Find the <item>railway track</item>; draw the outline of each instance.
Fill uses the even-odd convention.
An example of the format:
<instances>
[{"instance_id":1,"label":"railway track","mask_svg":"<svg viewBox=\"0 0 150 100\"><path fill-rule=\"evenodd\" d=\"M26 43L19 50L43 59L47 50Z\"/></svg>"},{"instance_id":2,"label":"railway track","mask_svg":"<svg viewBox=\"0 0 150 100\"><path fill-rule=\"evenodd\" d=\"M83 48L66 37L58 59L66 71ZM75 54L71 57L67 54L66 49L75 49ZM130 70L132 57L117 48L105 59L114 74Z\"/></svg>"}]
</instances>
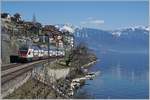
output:
<instances>
[{"instance_id":1,"label":"railway track","mask_svg":"<svg viewBox=\"0 0 150 100\"><path fill-rule=\"evenodd\" d=\"M7 66L4 66L7 68L3 68L3 70L1 72L1 85L5 84L6 83L11 80L15 79L16 77L21 75L26 72L30 70L34 67L33 65L43 62L44 62L48 61L48 59L44 60L41 60L28 63L26 63L20 64L22 63L16 64L12 64L12 67L11 64ZM49 61L51 61L55 59L50 59Z\"/></svg>"},{"instance_id":2,"label":"railway track","mask_svg":"<svg viewBox=\"0 0 150 100\"><path fill-rule=\"evenodd\" d=\"M7 70L11 68L17 67L23 65L30 63L37 62L35 61L33 61L31 62L18 63L14 63L1 66L1 71L3 71ZM60 58L62 57L54 57L52 58L49 59L55 59ZM47 58L43 60L48 60L48 58ZM42 60L38 60L36 61L40 61Z\"/></svg>"},{"instance_id":3,"label":"railway track","mask_svg":"<svg viewBox=\"0 0 150 100\"><path fill-rule=\"evenodd\" d=\"M21 65L21 63L12 63L14 64L10 64L2 66L1 67L1 71L2 71L12 68L16 67Z\"/></svg>"},{"instance_id":4,"label":"railway track","mask_svg":"<svg viewBox=\"0 0 150 100\"><path fill-rule=\"evenodd\" d=\"M32 69L32 67L30 65L29 67L17 70L17 71L12 72L9 74L1 76L1 85L5 84L6 83L11 80L15 79L16 77L21 75L26 72Z\"/></svg>"}]
</instances>

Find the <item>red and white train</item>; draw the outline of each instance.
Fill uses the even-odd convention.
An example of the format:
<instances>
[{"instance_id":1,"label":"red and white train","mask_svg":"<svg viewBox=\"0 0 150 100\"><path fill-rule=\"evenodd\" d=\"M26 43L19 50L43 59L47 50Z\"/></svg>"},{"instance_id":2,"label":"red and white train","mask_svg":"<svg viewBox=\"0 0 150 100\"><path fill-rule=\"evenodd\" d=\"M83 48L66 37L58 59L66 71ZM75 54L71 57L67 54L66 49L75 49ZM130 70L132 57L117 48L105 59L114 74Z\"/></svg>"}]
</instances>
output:
<instances>
[{"instance_id":1,"label":"red and white train","mask_svg":"<svg viewBox=\"0 0 150 100\"><path fill-rule=\"evenodd\" d=\"M32 61L36 60L45 59L49 57L58 57L63 57L65 54L64 50L60 50L52 49L49 50L49 56L48 55L48 48L43 48L37 45L27 46L28 45L24 45L20 47L18 53L18 54L20 61Z\"/></svg>"}]
</instances>

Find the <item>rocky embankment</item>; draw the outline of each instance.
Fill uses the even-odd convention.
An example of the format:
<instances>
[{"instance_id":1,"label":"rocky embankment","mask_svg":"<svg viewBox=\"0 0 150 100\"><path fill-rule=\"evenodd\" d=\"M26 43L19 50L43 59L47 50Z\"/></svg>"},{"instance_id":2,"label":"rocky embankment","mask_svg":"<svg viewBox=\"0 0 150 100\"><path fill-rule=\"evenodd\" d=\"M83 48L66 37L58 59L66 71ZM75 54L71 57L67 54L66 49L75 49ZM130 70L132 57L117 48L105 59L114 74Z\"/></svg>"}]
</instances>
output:
<instances>
[{"instance_id":1,"label":"rocky embankment","mask_svg":"<svg viewBox=\"0 0 150 100\"><path fill-rule=\"evenodd\" d=\"M32 77L24 84L13 92L13 93L6 97L4 98L15 99L21 99L19 98L26 99L44 99L42 98L49 99L53 99L60 98L58 99L72 98L78 88L79 88L84 84L87 79L92 79L97 76L99 72L93 72L83 71L85 70L89 67L97 61L94 61L87 64L83 65L82 69L83 73L79 74L81 75L75 73L76 69L73 67L59 68L51 68L50 66L52 65L56 64L55 60L54 62L51 62L50 65L46 64L43 67L42 65L40 71L39 68L33 70ZM72 74L74 71L74 75ZM36 66L35 68L37 68Z\"/></svg>"}]
</instances>

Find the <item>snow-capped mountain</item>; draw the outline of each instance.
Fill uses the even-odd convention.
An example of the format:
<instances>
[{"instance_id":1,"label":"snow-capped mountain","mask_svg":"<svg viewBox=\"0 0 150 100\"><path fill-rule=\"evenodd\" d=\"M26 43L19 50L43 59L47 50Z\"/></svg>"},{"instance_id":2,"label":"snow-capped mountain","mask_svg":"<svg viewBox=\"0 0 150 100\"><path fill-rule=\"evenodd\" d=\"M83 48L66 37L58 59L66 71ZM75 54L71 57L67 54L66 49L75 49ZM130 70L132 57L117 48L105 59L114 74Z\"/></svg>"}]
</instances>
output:
<instances>
[{"instance_id":1,"label":"snow-capped mountain","mask_svg":"<svg viewBox=\"0 0 150 100\"><path fill-rule=\"evenodd\" d=\"M75 31L75 27L73 25L69 24L58 24L54 26L59 29L59 31L66 32L69 31L67 32L74 33Z\"/></svg>"},{"instance_id":2,"label":"snow-capped mountain","mask_svg":"<svg viewBox=\"0 0 150 100\"><path fill-rule=\"evenodd\" d=\"M150 26L145 26L147 27L143 26L136 26L134 27L124 28L113 31L111 31L112 35L119 37L120 36L123 34L123 35L126 34L133 33L138 31L142 31L144 33L148 34L150 30Z\"/></svg>"},{"instance_id":3,"label":"snow-capped mountain","mask_svg":"<svg viewBox=\"0 0 150 100\"><path fill-rule=\"evenodd\" d=\"M143 30L150 31L150 26L136 26L131 28L134 30L139 29Z\"/></svg>"},{"instance_id":4,"label":"snow-capped mountain","mask_svg":"<svg viewBox=\"0 0 150 100\"><path fill-rule=\"evenodd\" d=\"M133 52L134 51L139 51L144 50L148 51L149 43L149 34L148 27L131 27L133 28L119 29L121 30L110 31L106 31L98 29L86 28L79 28L75 29L75 33L74 33L78 44L80 42L85 42L91 48L99 51L100 50L104 49L116 51L128 50Z\"/></svg>"},{"instance_id":5,"label":"snow-capped mountain","mask_svg":"<svg viewBox=\"0 0 150 100\"><path fill-rule=\"evenodd\" d=\"M117 32L112 32L112 35L115 36L120 37L121 33L120 31L115 31Z\"/></svg>"}]
</instances>

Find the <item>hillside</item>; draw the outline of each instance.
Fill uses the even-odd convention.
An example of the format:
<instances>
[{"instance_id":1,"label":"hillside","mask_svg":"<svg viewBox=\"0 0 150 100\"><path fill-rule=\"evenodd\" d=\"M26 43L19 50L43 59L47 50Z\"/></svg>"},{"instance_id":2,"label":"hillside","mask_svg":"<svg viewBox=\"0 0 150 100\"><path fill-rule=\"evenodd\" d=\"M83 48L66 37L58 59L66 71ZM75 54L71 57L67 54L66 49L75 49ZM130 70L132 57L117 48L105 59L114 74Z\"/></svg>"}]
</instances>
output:
<instances>
[{"instance_id":1,"label":"hillside","mask_svg":"<svg viewBox=\"0 0 150 100\"><path fill-rule=\"evenodd\" d=\"M13 55L18 55L18 51L21 46L24 45L37 45L42 48L46 48L50 47L48 46L49 44L51 48L48 49L59 50L64 50L68 51L69 50L73 47L74 43L73 33L74 31L73 29L66 25L62 25L61 27L57 25L58 26L52 25L43 25L40 23L36 21L26 21L22 19L21 20L21 15L18 13L14 14L13 16L8 14L9 13L1 13L1 23L2 41L1 52L2 64L9 64L10 62L10 56Z\"/></svg>"}]
</instances>

